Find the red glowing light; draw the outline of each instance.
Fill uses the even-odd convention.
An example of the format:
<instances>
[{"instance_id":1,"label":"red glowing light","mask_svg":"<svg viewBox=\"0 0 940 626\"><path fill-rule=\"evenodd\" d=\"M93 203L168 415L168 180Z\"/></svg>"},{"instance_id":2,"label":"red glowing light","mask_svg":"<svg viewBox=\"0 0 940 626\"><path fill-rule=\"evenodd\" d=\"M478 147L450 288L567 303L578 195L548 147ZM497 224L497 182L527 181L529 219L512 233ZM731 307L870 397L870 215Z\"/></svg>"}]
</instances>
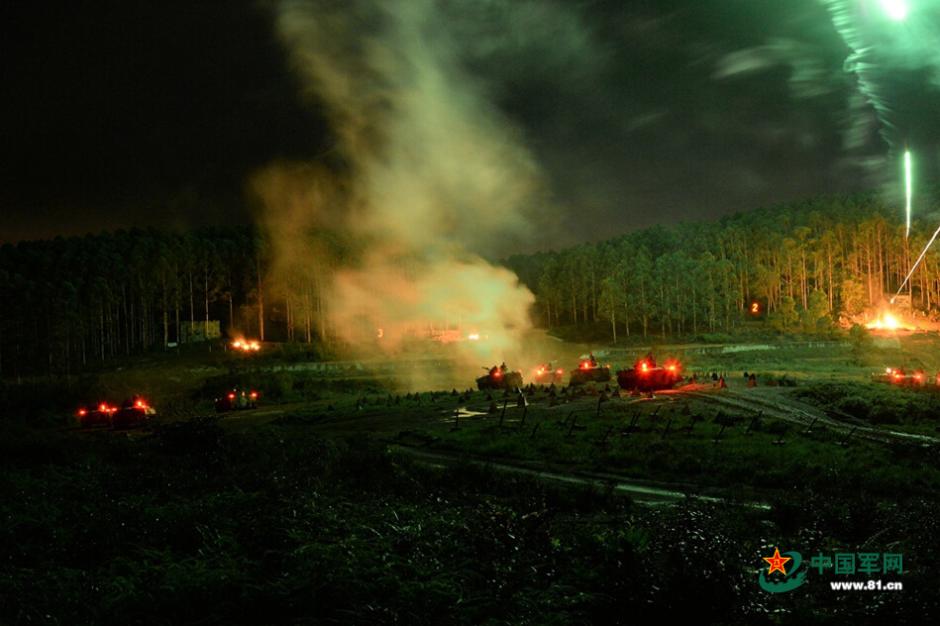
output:
<instances>
[{"instance_id":1,"label":"red glowing light","mask_svg":"<svg viewBox=\"0 0 940 626\"><path fill-rule=\"evenodd\" d=\"M556 370L556 372L558 375L562 375L563 374L563 370L564 369L560 368Z\"/></svg>"},{"instance_id":2,"label":"red glowing light","mask_svg":"<svg viewBox=\"0 0 940 626\"><path fill-rule=\"evenodd\" d=\"M256 399L258 397L258 393L256 391L252 391L250 394L250 396L252 399Z\"/></svg>"},{"instance_id":3,"label":"red glowing light","mask_svg":"<svg viewBox=\"0 0 940 626\"><path fill-rule=\"evenodd\" d=\"M228 395L228 399L233 400L235 399L235 394L233 393L229 393Z\"/></svg>"},{"instance_id":4,"label":"red glowing light","mask_svg":"<svg viewBox=\"0 0 940 626\"><path fill-rule=\"evenodd\" d=\"M85 416L87 413L86 409L83 408L78 411L78 415L81 416Z\"/></svg>"},{"instance_id":5,"label":"red glowing light","mask_svg":"<svg viewBox=\"0 0 940 626\"><path fill-rule=\"evenodd\" d=\"M646 372L647 371L649 366L648 366L647 362L643 361L641 361L640 365L640 369L644 372Z\"/></svg>"}]
</instances>

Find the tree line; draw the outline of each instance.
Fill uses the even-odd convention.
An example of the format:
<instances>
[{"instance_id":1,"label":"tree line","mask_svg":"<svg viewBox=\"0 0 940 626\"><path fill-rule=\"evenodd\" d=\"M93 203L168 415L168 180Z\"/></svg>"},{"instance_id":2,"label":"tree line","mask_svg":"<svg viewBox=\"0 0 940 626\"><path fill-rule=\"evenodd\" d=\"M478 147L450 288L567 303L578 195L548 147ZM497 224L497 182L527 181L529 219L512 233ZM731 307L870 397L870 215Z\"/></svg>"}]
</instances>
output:
<instances>
[{"instance_id":1,"label":"tree line","mask_svg":"<svg viewBox=\"0 0 940 626\"><path fill-rule=\"evenodd\" d=\"M754 304L779 331L813 332L829 328L841 315L852 317L895 293L937 225L927 220L915 220L909 239L905 235L903 211L872 194L851 196L821 198L733 215L716 221L652 227L598 243L583 244L563 250L512 256L505 262L537 296L536 315L546 327L576 326L606 322L612 338L635 335L687 335L731 331L747 319ZM940 252L931 248L903 292L911 298L911 305L925 311L936 310L940 301Z\"/></svg>"},{"instance_id":2,"label":"tree line","mask_svg":"<svg viewBox=\"0 0 940 626\"><path fill-rule=\"evenodd\" d=\"M778 330L810 332L828 327L841 315L854 315L895 292L936 226L927 220L915 221L908 240L900 209L870 195L818 199L734 215L716 221L651 227L606 241L528 255L515 255L503 261L536 295L535 321L549 328L606 324L612 339L633 336L699 335L706 332L731 331L748 318L747 312L756 300ZM312 271L294 272L269 286L271 241L251 227L229 227L172 233L150 229L0 245L0 377L67 373L83 367L179 343L182 330L220 319L223 335L237 333L268 340L316 343L329 334L321 288L328 277ZM927 312L940 309L940 253L931 249L905 289L913 305Z\"/></svg>"},{"instance_id":3,"label":"tree line","mask_svg":"<svg viewBox=\"0 0 940 626\"><path fill-rule=\"evenodd\" d=\"M257 317L264 274L259 235L248 228L201 229L184 235L143 229L0 246L0 373L6 377L43 373L68 373L75 368L178 343L185 324L198 330L200 322L208 326L209 319L222 321L224 327L258 331L260 325Z\"/></svg>"}]
</instances>

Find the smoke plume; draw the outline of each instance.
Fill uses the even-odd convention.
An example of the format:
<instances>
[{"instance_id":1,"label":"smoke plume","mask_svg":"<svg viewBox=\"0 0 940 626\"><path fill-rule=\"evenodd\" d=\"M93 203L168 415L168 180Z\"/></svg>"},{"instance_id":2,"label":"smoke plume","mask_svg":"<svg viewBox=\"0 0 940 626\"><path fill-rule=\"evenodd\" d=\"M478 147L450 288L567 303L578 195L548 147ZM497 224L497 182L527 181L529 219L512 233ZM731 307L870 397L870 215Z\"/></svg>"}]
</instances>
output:
<instances>
[{"instance_id":1,"label":"smoke plume","mask_svg":"<svg viewBox=\"0 0 940 626\"><path fill-rule=\"evenodd\" d=\"M534 299L511 272L484 259L505 253L526 239L526 214L539 203L542 187L537 169L518 132L490 101L486 86L461 67L461 52L448 34L448 25L433 2L422 0L338 2L283 1L275 6L277 31L311 106L323 109L335 136L336 147L323 160L327 165L275 164L257 175L252 184L264 204L263 219L273 244L270 286L295 294L296 306L315 307L320 330L353 348L397 350L411 337L444 330L460 327L458 349L482 364L513 356L520 333L529 327L528 310ZM467 334L480 334L480 341L467 341Z\"/></svg>"}]
</instances>

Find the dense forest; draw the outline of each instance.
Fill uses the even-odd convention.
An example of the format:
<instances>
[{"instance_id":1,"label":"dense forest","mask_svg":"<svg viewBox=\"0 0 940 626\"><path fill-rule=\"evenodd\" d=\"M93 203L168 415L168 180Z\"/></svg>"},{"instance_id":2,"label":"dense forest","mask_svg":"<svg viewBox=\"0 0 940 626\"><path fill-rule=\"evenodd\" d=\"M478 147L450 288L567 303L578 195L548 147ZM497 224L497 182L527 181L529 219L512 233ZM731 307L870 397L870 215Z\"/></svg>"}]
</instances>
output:
<instances>
[{"instance_id":1,"label":"dense forest","mask_svg":"<svg viewBox=\"0 0 940 626\"><path fill-rule=\"evenodd\" d=\"M901 212L871 196L823 199L743 213L717 221L645 229L603 242L583 245L561 251L514 256L504 261L537 296L535 320L548 327L606 323L611 337L692 334L731 330L745 319L752 301L759 301L773 326L780 331L810 332L828 326L841 314L856 314L897 287L933 231L933 224L915 222L909 239L905 238ZM321 296L314 278L298 279L288 288L266 286L268 244L260 233L246 226L179 233L139 230L0 246L0 372L5 377L47 373L67 373L81 367L179 342L182 330L220 319L223 333L241 332L270 340L315 342L323 331ZM912 304L924 310L937 308L940 297L940 252L930 251L911 280Z\"/></svg>"},{"instance_id":2,"label":"dense forest","mask_svg":"<svg viewBox=\"0 0 940 626\"><path fill-rule=\"evenodd\" d=\"M4 305L0 322L0 370L6 377L39 372L68 373L72 368L179 342L181 330L188 321L192 327L209 319L220 320L229 328L253 323L257 333L257 310L263 306L263 260L259 254L259 237L247 228L201 230L183 235L147 230L119 231L114 233L5 245L0 250L0 296Z\"/></svg>"},{"instance_id":3,"label":"dense forest","mask_svg":"<svg viewBox=\"0 0 940 626\"><path fill-rule=\"evenodd\" d=\"M779 331L813 332L827 328L841 315L852 316L894 294L933 232L936 224L915 220L908 240L901 209L886 204L873 194L849 197L830 197L742 213L713 222L685 223L670 227L654 227L599 243L585 244L567 250L509 257L507 263L535 293L542 324L551 327L607 322L613 340L619 335L667 335L727 331L749 318L750 307L757 303L759 311ZM931 248L905 290L913 306L929 312L940 303L940 251Z\"/></svg>"}]
</instances>

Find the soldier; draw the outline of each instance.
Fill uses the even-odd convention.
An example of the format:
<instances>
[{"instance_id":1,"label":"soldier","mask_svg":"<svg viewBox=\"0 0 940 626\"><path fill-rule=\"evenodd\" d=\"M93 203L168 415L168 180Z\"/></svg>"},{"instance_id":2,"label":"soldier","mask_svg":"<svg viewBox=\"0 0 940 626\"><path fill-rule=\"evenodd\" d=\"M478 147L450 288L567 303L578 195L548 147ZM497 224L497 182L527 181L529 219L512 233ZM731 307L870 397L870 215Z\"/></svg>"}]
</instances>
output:
<instances>
[{"instance_id":1,"label":"soldier","mask_svg":"<svg viewBox=\"0 0 940 626\"><path fill-rule=\"evenodd\" d=\"M505 362L506 361L502 362L502 363L499 368L502 373L505 374L508 370L508 368Z\"/></svg>"}]
</instances>

